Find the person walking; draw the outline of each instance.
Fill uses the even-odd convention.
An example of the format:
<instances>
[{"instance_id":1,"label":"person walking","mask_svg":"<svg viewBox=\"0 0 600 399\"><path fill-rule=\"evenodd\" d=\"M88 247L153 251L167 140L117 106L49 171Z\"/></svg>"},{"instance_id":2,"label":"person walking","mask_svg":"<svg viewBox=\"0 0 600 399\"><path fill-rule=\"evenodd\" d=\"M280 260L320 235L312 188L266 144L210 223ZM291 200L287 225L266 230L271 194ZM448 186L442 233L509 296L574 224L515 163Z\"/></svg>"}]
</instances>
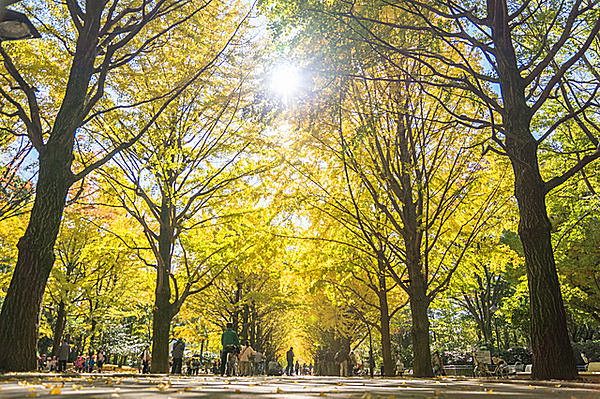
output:
<instances>
[{"instance_id":1,"label":"person walking","mask_svg":"<svg viewBox=\"0 0 600 399\"><path fill-rule=\"evenodd\" d=\"M142 373L145 374L149 373L150 369L150 363L151 357L150 346L146 345L140 356L142 363Z\"/></svg>"},{"instance_id":2,"label":"person walking","mask_svg":"<svg viewBox=\"0 0 600 399\"><path fill-rule=\"evenodd\" d=\"M58 367L57 371L60 372L65 372L66 370L67 362L70 355L70 346L68 342L68 339L65 339L59 349L58 360Z\"/></svg>"},{"instance_id":3,"label":"person walking","mask_svg":"<svg viewBox=\"0 0 600 399\"><path fill-rule=\"evenodd\" d=\"M240 351L240 375L245 376L249 376L253 375L253 358L256 353L247 340L245 342Z\"/></svg>"},{"instance_id":4,"label":"person walking","mask_svg":"<svg viewBox=\"0 0 600 399\"><path fill-rule=\"evenodd\" d=\"M350 351L349 356L349 376L353 376L355 374L354 370L357 365L357 359L355 353L352 351Z\"/></svg>"},{"instance_id":5,"label":"person walking","mask_svg":"<svg viewBox=\"0 0 600 399\"><path fill-rule=\"evenodd\" d=\"M446 374L444 368L442 359L438 350L435 350L432 357L432 362L434 374L434 376L445 376Z\"/></svg>"},{"instance_id":6,"label":"person walking","mask_svg":"<svg viewBox=\"0 0 600 399\"><path fill-rule=\"evenodd\" d=\"M97 360L97 364L98 372L101 373L102 373L102 368L105 361L105 357L103 349L99 349L96 356Z\"/></svg>"},{"instance_id":7,"label":"person walking","mask_svg":"<svg viewBox=\"0 0 600 399\"><path fill-rule=\"evenodd\" d=\"M257 351L256 351L253 359L254 367L254 374L257 375L263 375L265 372L265 357L261 352Z\"/></svg>"},{"instance_id":8,"label":"person walking","mask_svg":"<svg viewBox=\"0 0 600 399\"><path fill-rule=\"evenodd\" d=\"M230 321L226 324L226 328L222 335L221 340L223 349L222 350L221 364L220 371L222 377L225 374L225 370L227 365L227 355L230 354L233 356L239 353L239 338L236 331L233 330L233 325Z\"/></svg>"},{"instance_id":9,"label":"person walking","mask_svg":"<svg viewBox=\"0 0 600 399\"><path fill-rule=\"evenodd\" d=\"M286 375L290 376L293 374L294 360L294 356L293 347L290 347L286 354L287 361L286 374Z\"/></svg>"},{"instance_id":10,"label":"person walking","mask_svg":"<svg viewBox=\"0 0 600 399\"><path fill-rule=\"evenodd\" d=\"M345 351L347 350L342 349L335 354L335 360L339 365L339 376L342 377L348 377L348 373L349 353Z\"/></svg>"},{"instance_id":11,"label":"person walking","mask_svg":"<svg viewBox=\"0 0 600 399\"><path fill-rule=\"evenodd\" d=\"M182 370L182 365L185 347L185 344L182 338L179 338L173 346L172 351L172 355L173 363L171 373L174 374L181 374Z\"/></svg>"}]
</instances>

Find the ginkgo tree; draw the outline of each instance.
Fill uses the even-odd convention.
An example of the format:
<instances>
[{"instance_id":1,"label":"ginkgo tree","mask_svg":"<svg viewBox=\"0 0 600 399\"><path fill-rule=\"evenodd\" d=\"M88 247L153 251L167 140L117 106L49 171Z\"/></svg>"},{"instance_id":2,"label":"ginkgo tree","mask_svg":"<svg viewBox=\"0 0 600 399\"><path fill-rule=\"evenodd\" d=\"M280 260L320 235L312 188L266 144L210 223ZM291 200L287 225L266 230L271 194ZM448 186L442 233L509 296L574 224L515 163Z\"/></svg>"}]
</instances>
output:
<instances>
[{"instance_id":1,"label":"ginkgo tree","mask_svg":"<svg viewBox=\"0 0 600 399\"><path fill-rule=\"evenodd\" d=\"M551 239L552 226L546 206L547 196L600 157L597 114L598 72L597 57L600 7L597 3L582 1L563 2L491 0L460 3L450 0L424 2L417 0L385 0L381 1L338 2L339 7L317 8L340 23L350 24L362 42L369 44L380 54L392 62L396 56L410 59L422 66L421 74L410 77L438 99L441 106L458 121L478 130L487 128L489 135L479 143L485 152L492 151L507 157L511 162L514 178L514 192L519 208L519 235L523 245L528 278L533 358L533 377L543 379L554 378L573 379L577 375L567 329L566 318ZM576 152L553 152L563 160L560 168L547 170L540 161L545 150L555 148L555 138L568 124L583 132ZM470 107L455 109L446 106L448 95L461 98ZM416 40L409 42L402 39L409 36Z\"/></svg>"},{"instance_id":2,"label":"ginkgo tree","mask_svg":"<svg viewBox=\"0 0 600 399\"><path fill-rule=\"evenodd\" d=\"M232 202L231 196L240 195L246 179L262 170L261 164L248 155L261 143L253 141L253 135L259 124L248 126L244 124L242 112L248 96L252 67L242 61L239 43L231 42L223 54L224 59L206 70L204 74L165 109L162 116L156 119L145 137L113 158L114 165L103 171L109 191L142 229L147 242L144 246L152 253L152 261L143 259L156 269L155 304L153 314L152 371L165 373L168 369L168 347L171 321L188 297L199 293L212 284L234 259L225 255L230 239L217 232L211 241L204 237L223 223L221 210L236 212L221 204ZM220 22L219 28L205 26L205 37L216 31L215 39L205 44L209 49L214 46L225 48L231 34L223 35L226 30L234 31L239 17L232 8ZM157 72L153 78L144 77L130 83L131 96L138 90L147 91L170 80L172 71L176 76L181 70ZM128 114L129 120L123 123L107 119L97 128L115 122L114 132L107 135L107 139L118 137L121 129L136 129L143 121L145 113L136 115ZM208 65L212 56L211 51L199 51L196 57L190 57L190 65ZM201 49L201 44L194 41L185 42L182 38L179 44L182 55L192 48ZM203 230L196 240L204 244L194 243L195 230ZM140 123L135 123L132 118L141 118ZM172 51L163 56L172 57Z\"/></svg>"},{"instance_id":3,"label":"ginkgo tree","mask_svg":"<svg viewBox=\"0 0 600 399\"><path fill-rule=\"evenodd\" d=\"M148 304L150 295L149 272L126 244L124 239L141 233L127 228L127 219L122 211L86 205L74 205L66 212L56 244L57 263L51 274L44 298L44 304L41 322L49 326L53 343L51 355L56 355L65 334L69 334L76 343L74 350L81 352L86 348L93 352L105 345L104 332L109 325L117 325L130 316L138 316ZM112 352L112 348L106 348L107 355Z\"/></svg>"},{"instance_id":4,"label":"ginkgo tree","mask_svg":"<svg viewBox=\"0 0 600 399\"><path fill-rule=\"evenodd\" d=\"M53 250L69 191L76 184L83 184L85 177L111 159L116 153L133 145L152 125L163 109L221 55L222 48L211 48L212 59L181 81L172 82L160 93L152 92L136 102L120 94L113 81L125 65L135 65L140 57L168 45L170 34L206 11L204 23L210 25L218 15L211 0L188 1L160 0L151 2L120 0L105 1L89 0L82 2L71 0L62 3L47 1L22 4L44 22L40 29L44 39L31 43L0 43L0 56L2 60L0 95L3 99L3 116L9 116L17 134L25 134L38 154L38 168L35 197L26 232L18 244L19 254L10 284L0 314L0 347L15 349L0 352L0 370L33 370L36 366L35 349L38 332L38 316L46 284L55 259ZM147 104L156 101L157 106L133 136L125 136L108 148L86 148L91 141L84 128L90 121L117 109L135 109L140 103ZM167 68L186 63L184 57L163 65ZM79 157L79 149L89 156Z\"/></svg>"}]
</instances>

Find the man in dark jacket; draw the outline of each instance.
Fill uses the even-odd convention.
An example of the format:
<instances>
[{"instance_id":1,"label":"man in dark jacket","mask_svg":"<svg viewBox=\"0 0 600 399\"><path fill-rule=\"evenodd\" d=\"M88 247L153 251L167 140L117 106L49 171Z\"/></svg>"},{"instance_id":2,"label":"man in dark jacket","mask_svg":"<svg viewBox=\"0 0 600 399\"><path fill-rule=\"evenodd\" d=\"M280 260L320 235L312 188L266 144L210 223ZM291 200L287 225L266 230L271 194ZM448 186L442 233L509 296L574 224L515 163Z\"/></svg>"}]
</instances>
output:
<instances>
[{"instance_id":1,"label":"man in dark jacket","mask_svg":"<svg viewBox=\"0 0 600 399\"><path fill-rule=\"evenodd\" d=\"M171 372L173 374L181 374L182 370L182 362L184 354L185 347L185 343L184 343L182 338L179 338L173 346L172 352L173 364Z\"/></svg>"},{"instance_id":2,"label":"man in dark jacket","mask_svg":"<svg viewBox=\"0 0 600 399\"><path fill-rule=\"evenodd\" d=\"M65 372L67 363L70 353L70 346L68 342L68 339L65 339L59 349L58 356L58 369L57 371L61 372Z\"/></svg>"},{"instance_id":3,"label":"man in dark jacket","mask_svg":"<svg viewBox=\"0 0 600 399\"><path fill-rule=\"evenodd\" d=\"M239 353L239 347L240 345L239 338L236 331L233 330L233 323L226 323L226 329L223 333L221 338L223 350L222 351L221 363L220 372L222 376L225 374L225 370L227 365L227 356L230 352L232 357L238 353Z\"/></svg>"},{"instance_id":4,"label":"man in dark jacket","mask_svg":"<svg viewBox=\"0 0 600 399\"><path fill-rule=\"evenodd\" d=\"M290 376L293 374L294 360L294 356L293 347L290 347L290 350L286 352L287 364L286 371L286 375Z\"/></svg>"}]
</instances>

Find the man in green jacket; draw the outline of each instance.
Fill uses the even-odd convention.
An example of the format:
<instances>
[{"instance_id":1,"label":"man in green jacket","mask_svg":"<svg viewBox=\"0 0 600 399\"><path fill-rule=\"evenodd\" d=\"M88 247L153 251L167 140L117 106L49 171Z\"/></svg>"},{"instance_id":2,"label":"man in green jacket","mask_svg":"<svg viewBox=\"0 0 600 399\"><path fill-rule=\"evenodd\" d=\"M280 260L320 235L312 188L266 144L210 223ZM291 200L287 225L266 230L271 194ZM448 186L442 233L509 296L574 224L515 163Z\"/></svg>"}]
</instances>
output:
<instances>
[{"instance_id":1,"label":"man in green jacket","mask_svg":"<svg viewBox=\"0 0 600 399\"><path fill-rule=\"evenodd\" d=\"M222 335L221 341L223 347L221 361L221 367L220 371L222 377L225 373L227 358L227 354L231 352L231 356L235 356L239 351L239 338L237 334L233 329L233 323L227 323L226 328Z\"/></svg>"}]
</instances>

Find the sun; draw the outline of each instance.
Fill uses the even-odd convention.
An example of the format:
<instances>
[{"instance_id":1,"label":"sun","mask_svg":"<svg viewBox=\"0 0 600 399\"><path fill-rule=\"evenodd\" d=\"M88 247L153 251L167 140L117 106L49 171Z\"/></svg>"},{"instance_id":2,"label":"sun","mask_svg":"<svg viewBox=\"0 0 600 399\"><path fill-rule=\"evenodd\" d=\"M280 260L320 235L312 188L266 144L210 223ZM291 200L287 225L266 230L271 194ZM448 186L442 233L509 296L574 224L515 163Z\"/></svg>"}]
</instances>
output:
<instances>
[{"instance_id":1,"label":"sun","mask_svg":"<svg viewBox=\"0 0 600 399\"><path fill-rule=\"evenodd\" d=\"M284 99L288 99L298 93L300 89L302 79L300 69L295 65L288 63L284 63L277 65L272 69L270 79L270 86L272 91Z\"/></svg>"}]
</instances>

